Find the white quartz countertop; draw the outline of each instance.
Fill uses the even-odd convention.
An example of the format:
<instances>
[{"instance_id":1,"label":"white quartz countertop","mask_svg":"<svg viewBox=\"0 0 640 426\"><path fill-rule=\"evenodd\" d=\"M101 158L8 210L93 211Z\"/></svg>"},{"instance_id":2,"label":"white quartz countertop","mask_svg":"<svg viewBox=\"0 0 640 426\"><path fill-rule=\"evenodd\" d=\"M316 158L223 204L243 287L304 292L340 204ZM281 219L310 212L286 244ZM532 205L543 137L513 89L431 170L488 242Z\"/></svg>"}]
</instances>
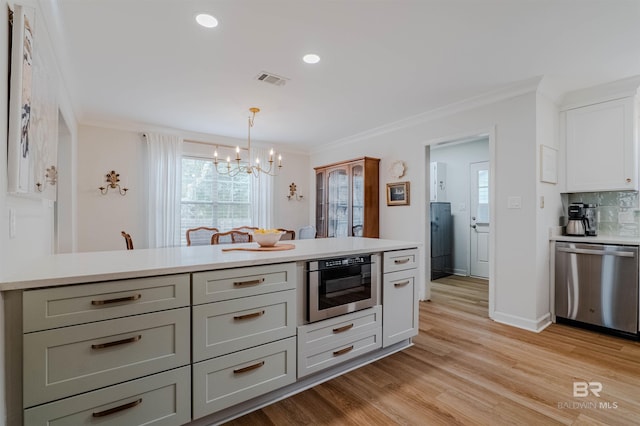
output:
<instances>
[{"instance_id":1,"label":"white quartz countertop","mask_svg":"<svg viewBox=\"0 0 640 426\"><path fill-rule=\"evenodd\" d=\"M52 255L31 261L26 265L14 265L12 270L4 271L0 283L0 291L16 290L60 285L84 283L149 276L202 271L332 257L371 252L371 253L421 247L422 243L370 238L328 238L286 241L280 244L289 243L296 245L294 249L283 251L231 251L223 252L222 248L239 247L258 247L257 243L226 245L215 245L150 249L143 249L77 253Z\"/></svg>"}]
</instances>

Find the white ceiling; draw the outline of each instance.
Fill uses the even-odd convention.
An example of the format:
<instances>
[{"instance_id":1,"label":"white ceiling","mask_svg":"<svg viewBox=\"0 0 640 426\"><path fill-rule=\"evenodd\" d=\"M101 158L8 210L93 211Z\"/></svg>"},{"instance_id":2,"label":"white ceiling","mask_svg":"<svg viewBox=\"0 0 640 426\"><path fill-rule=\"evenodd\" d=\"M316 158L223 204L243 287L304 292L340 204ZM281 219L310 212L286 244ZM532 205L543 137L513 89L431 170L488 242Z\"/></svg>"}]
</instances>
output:
<instances>
[{"instance_id":1,"label":"white ceiling","mask_svg":"<svg viewBox=\"0 0 640 426\"><path fill-rule=\"evenodd\" d=\"M543 75L569 90L640 74L640 0L187 0L54 0L49 21L59 28L65 79L80 123L139 123L246 139L248 107L256 106L262 109L252 131L252 139L292 145L305 150L518 82ZM281 88L253 80L263 70L291 79ZM219 19L219 27L210 30L197 25L193 19L199 12L209 12ZM321 55L321 63L312 66L301 62L301 56L311 52Z\"/></svg>"}]
</instances>

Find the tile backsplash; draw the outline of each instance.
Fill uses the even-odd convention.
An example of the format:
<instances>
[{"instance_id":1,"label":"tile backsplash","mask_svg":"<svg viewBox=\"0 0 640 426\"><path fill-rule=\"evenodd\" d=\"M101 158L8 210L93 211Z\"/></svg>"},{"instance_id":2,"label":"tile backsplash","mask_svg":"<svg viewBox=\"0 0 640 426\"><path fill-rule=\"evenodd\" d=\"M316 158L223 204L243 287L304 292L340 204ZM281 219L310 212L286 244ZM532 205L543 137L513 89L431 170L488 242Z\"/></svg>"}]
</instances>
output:
<instances>
[{"instance_id":1,"label":"tile backsplash","mask_svg":"<svg viewBox=\"0 0 640 426\"><path fill-rule=\"evenodd\" d=\"M604 192L582 193L574 193L568 194L568 203L578 202L595 204L597 205L598 229L598 235L609 236L634 237L640 237L640 209L638 192L626 191L618 192Z\"/></svg>"}]
</instances>

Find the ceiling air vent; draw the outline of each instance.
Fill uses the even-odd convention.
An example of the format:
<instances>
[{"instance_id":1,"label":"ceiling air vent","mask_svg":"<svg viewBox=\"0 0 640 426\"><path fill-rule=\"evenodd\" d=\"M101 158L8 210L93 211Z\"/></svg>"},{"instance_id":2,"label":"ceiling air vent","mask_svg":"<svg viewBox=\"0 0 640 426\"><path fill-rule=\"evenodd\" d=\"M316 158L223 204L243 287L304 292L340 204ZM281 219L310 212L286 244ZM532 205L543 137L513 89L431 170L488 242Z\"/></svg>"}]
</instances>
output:
<instances>
[{"instance_id":1,"label":"ceiling air vent","mask_svg":"<svg viewBox=\"0 0 640 426\"><path fill-rule=\"evenodd\" d=\"M263 71L256 76L256 80L265 82L274 85L278 86L282 86L290 79Z\"/></svg>"}]
</instances>

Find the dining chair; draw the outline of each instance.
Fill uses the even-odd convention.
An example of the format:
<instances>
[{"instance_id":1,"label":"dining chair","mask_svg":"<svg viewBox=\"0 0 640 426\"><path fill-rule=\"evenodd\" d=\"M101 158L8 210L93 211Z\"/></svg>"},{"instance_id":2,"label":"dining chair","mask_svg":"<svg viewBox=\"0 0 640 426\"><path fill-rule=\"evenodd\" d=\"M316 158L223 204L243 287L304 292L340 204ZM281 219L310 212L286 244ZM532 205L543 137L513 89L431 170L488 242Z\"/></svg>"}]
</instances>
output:
<instances>
[{"instance_id":1,"label":"dining chair","mask_svg":"<svg viewBox=\"0 0 640 426\"><path fill-rule=\"evenodd\" d=\"M245 232L234 230L218 233L213 234L211 240L211 244L220 244L237 243L241 243L252 242L253 240L252 234Z\"/></svg>"},{"instance_id":2,"label":"dining chair","mask_svg":"<svg viewBox=\"0 0 640 426\"><path fill-rule=\"evenodd\" d=\"M311 225L309 225L304 227L300 228L298 235L298 239L312 239L316 238L316 230L315 226Z\"/></svg>"},{"instance_id":3,"label":"dining chair","mask_svg":"<svg viewBox=\"0 0 640 426\"><path fill-rule=\"evenodd\" d=\"M210 245L213 234L219 232L219 228L209 227L203 227L187 229L186 236L187 246L204 245Z\"/></svg>"},{"instance_id":4,"label":"dining chair","mask_svg":"<svg viewBox=\"0 0 640 426\"><path fill-rule=\"evenodd\" d=\"M231 230L236 231L248 232L250 233L255 230L260 229L257 227L246 226L242 226L240 227L236 227L231 229Z\"/></svg>"},{"instance_id":5,"label":"dining chair","mask_svg":"<svg viewBox=\"0 0 640 426\"><path fill-rule=\"evenodd\" d=\"M282 228L278 228L278 232L279 231L285 232L281 235L280 239L281 241L284 240L294 240L295 238L295 231Z\"/></svg>"},{"instance_id":6,"label":"dining chair","mask_svg":"<svg viewBox=\"0 0 640 426\"><path fill-rule=\"evenodd\" d=\"M121 234L125 240L127 250L132 250L134 249L132 239L130 235L124 231L121 231Z\"/></svg>"}]
</instances>

